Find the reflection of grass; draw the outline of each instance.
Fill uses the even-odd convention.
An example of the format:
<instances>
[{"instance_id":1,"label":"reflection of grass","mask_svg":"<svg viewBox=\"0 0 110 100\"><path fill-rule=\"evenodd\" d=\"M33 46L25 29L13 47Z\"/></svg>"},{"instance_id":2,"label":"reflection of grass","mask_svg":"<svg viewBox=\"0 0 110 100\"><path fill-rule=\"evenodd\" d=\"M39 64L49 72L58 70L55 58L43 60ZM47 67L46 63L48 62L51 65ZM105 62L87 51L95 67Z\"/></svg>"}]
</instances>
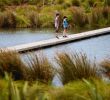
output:
<instances>
[{"instance_id":1,"label":"reflection of grass","mask_svg":"<svg viewBox=\"0 0 110 100\"><path fill-rule=\"evenodd\" d=\"M87 58L88 57L84 54L73 54L69 55L68 53L61 53L56 56L58 56L57 58L57 62L61 68L62 69L58 69L61 71L58 71L61 77L61 80L64 84L74 80L85 78L87 79L91 77L95 77L97 76L96 73L97 68L96 70L96 65L91 63L90 62Z\"/></svg>"}]
</instances>

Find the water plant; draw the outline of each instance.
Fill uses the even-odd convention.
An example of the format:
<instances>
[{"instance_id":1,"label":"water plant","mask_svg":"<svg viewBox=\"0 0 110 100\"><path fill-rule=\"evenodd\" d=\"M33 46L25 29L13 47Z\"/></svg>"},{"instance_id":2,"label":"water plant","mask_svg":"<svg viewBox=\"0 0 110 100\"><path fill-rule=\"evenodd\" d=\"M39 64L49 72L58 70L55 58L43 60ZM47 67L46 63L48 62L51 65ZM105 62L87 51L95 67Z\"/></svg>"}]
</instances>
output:
<instances>
[{"instance_id":1,"label":"water plant","mask_svg":"<svg viewBox=\"0 0 110 100\"><path fill-rule=\"evenodd\" d=\"M60 67L58 70L59 76L60 74L60 78L63 84L65 84L74 80L83 79L83 78L88 79L91 77L97 77L97 73L96 72L97 70L96 65L95 63L91 63L90 61L85 54L79 53L81 54L75 53L69 53L71 54L64 52L62 53L58 53L56 59L56 60Z\"/></svg>"},{"instance_id":2,"label":"water plant","mask_svg":"<svg viewBox=\"0 0 110 100\"><path fill-rule=\"evenodd\" d=\"M24 79L26 76L25 77L26 73L25 70L26 66L25 65L21 60L20 55L16 52L14 51L0 50L0 73L1 71L0 76L3 77L4 77L5 73L6 72L10 74L12 74L13 79L16 80Z\"/></svg>"},{"instance_id":3,"label":"water plant","mask_svg":"<svg viewBox=\"0 0 110 100\"><path fill-rule=\"evenodd\" d=\"M29 54L28 57L29 60L28 67L29 68L28 73L30 77L29 80L33 81L34 80L40 81L46 83L48 83L52 81L53 80L54 72L52 64L50 63L46 57L46 55L45 57L42 53L38 54L32 53L33 54Z\"/></svg>"},{"instance_id":4,"label":"water plant","mask_svg":"<svg viewBox=\"0 0 110 100\"><path fill-rule=\"evenodd\" d=\"M53 67L46 57L43 55L39 55L39 56L35 54L30 54L28 57L28 61L29 61L27 65L25 64L24 63L21 59L20 55L17 52L8 50L0 50L0 75L2 79L5 75L5 72L9 73L7 74L12 74L12 78L15 80L23 80L32 81L30 82L34 81L38 81L48 84L49 82L50 84L53 78L54 74L54 72Z\"/></svg>"},{"instance_id":5,"label":"water plant","mask_svg":"<svg viewBox=\"0 0 110 100\"><path fill-rule=\"evenodd\" d=\"M105 71L104 71L107 76L110 77L110 58L106 58L108 59L103 60L100 65L103 66L101 67L105 69Z\"/></svg>"}]
</instances>

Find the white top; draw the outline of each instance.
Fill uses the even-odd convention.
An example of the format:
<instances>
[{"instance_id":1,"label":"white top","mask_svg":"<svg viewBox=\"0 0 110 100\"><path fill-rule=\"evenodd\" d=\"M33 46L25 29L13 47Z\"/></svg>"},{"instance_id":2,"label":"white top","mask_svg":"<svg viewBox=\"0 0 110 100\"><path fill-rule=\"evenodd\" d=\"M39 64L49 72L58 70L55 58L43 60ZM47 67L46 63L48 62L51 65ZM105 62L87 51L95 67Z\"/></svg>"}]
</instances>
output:
<instances>
[{"instance_id":1,"label":"white top","mask_svg":"<svg viewBox=\"0 0 110 100\"><path fill-rule=\"evenodd\" d=\"M59 17L58 15L55 19L55 27L59 27Z\"/></svg>"}]
</instances>

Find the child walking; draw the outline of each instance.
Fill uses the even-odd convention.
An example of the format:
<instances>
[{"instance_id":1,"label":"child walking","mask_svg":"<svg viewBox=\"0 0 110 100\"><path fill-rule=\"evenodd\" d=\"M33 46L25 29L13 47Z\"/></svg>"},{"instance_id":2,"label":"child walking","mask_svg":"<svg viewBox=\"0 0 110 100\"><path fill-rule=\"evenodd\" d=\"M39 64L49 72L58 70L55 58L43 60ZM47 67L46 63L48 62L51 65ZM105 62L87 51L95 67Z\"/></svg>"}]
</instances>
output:
<instances>
[{"instance_id":1,"label":"child walking","mask_svg":"<svg viewBox=\"0 0 110 100\"><path fill-rule=\"evenodd\" d=\"M68 25L67 17L65 15L63 18L63 29L64 27L63 33L63 37L67 37L67 33Z\"/></svg>"}]
</instances>

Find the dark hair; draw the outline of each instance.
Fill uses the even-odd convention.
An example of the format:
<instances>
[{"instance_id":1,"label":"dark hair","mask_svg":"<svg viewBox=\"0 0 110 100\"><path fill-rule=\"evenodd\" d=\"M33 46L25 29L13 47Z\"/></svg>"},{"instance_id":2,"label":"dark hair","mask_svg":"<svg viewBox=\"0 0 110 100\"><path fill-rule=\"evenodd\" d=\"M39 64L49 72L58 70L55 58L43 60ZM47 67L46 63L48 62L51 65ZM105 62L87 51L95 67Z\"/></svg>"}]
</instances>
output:
<instances>
[{"instance_id":1,"label":"dark hair","mask_svg":"<svg viewBox=\"0 0 110 100\"><path fill-rule=\"evenodd\" d=\"M57 13L56 12L56 16L59 16L61 14Z\"/></svg>"},{"instance_id":2,"label":"dark hair","mask_svg":"<svg viewBox=\"0 0 110 100\"><path fill-rule=\"evenodd\" d=\"M63 19L67 18L67 16L64 16Z\"/></svg>"}]
</instances>

